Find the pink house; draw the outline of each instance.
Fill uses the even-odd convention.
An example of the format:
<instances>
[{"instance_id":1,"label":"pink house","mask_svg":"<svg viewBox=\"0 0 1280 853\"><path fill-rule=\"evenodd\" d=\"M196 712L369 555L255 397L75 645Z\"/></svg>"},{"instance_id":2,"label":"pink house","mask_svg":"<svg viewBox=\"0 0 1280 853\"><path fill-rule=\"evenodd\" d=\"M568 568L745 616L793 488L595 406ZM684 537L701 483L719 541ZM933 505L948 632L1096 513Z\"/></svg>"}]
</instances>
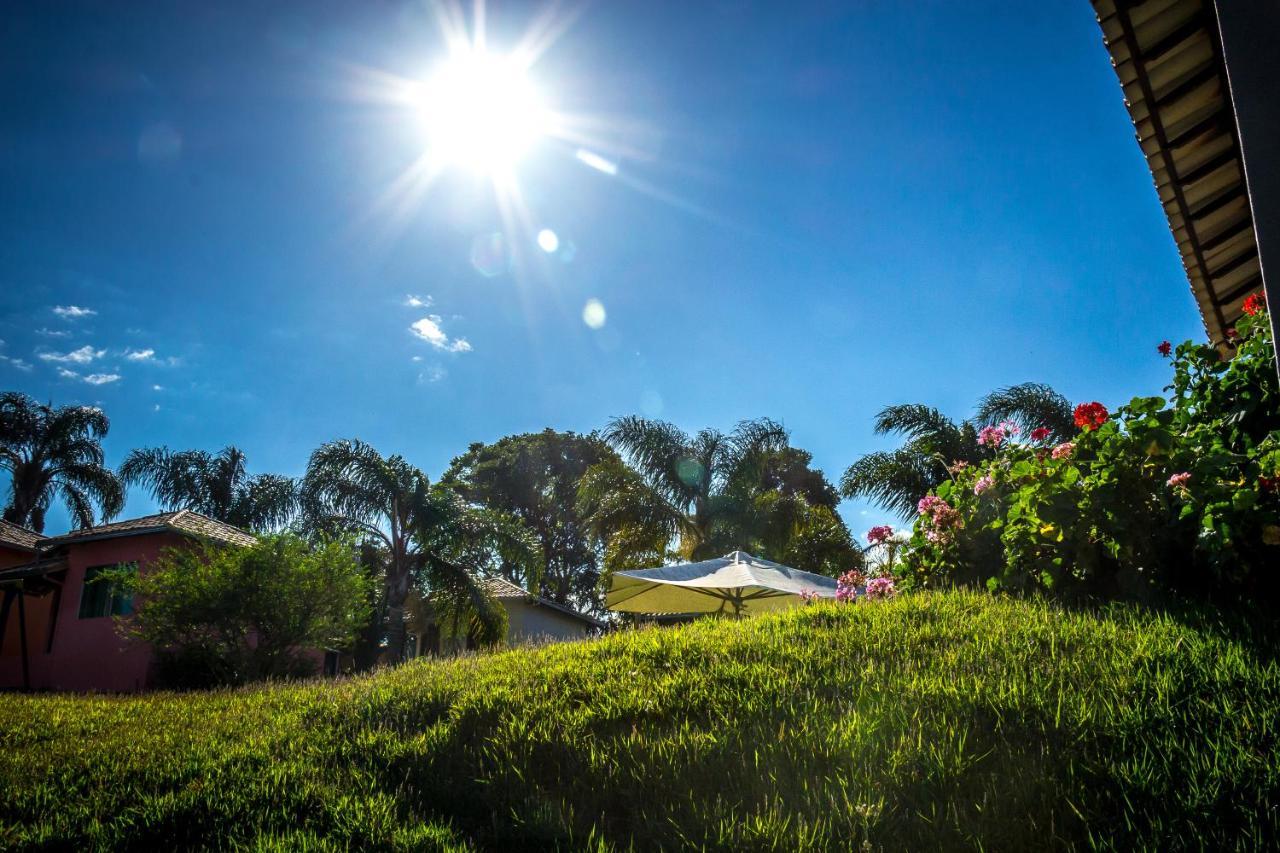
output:
<instances>
[{"instance_id":1,"label":"pink house","mask_svg":"<svg viewBox=\"0 0 1280 853\"><path fill-rule=\"evenodd\" d=\"M93 527L54 537L44 537L14 525L0 522L0 689L99 691L137 691L151 686L154 678L153 654L144 644L126 642L117 634L112 616L132 611L132 599L93 579L102 570L130 564L142 572L165 548L182 547L198 540L246 546L256 541L251 534L186 509Z\"/></svg>"}]
</instances>

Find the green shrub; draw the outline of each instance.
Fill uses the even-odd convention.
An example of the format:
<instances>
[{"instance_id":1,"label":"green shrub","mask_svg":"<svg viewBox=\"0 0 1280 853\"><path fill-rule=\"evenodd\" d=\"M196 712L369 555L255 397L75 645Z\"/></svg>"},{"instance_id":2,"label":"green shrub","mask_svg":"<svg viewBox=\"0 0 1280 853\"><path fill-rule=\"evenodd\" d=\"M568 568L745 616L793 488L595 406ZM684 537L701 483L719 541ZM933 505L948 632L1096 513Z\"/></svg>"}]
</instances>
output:
<instances>
[{"instance_id":1,"label":"green shrub","mask_svg":"<svg viewBox=\"0 0 1280 853\"><path fill-rule=\"evenodd\" d=\"M1099 403L1082 404L1076 411L1080 432L1074 441L1050 447L1036 432L1018 444L1008 424L984 428L986 444L1000 448L994 459L952 468L953 476L922 502L909 557L903 565L904 579L918 587L958 583L1018 592L1041 591L1068 598L1142 596L1172 592L1227 602L1274 602L1279 588L1275 566L1280 565L1280 399L1267 315L1256 300L1238 327L1238 351L1231 361L1222 361L1210 345L1185 342L1174 353L1166 341L1159 350L1173 357L1174 378L1167 397L1139 397L1110 416Z\"/></svg>"},{"instance_id":2,"label":"green shrub","mask_svg":"<svg viewBox=\"0 0 1280 853\"><path fill-rule=\"evenodd\" d=\"M243 548L209 545L168 550L138 577L119 577L131 583L139 599L135 614L119 621L126 636L149 643L157 651L159 680L167 686L189 688L313 674L315 649L347 648L368 618L365 578L350 544L334 541L315 546L290 533L261 538L257 544Z\"/></svg>"}]
</instances>

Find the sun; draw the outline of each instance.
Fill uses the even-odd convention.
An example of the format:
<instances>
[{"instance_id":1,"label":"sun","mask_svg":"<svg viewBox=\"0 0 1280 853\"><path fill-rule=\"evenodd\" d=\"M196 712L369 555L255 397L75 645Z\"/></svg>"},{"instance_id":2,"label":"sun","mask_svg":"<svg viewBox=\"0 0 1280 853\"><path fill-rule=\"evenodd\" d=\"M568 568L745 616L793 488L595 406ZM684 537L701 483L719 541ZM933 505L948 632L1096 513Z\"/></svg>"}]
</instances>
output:
<instances>
[{"instance_id":1,"label":"sun","mask_svg":"<svg viewBox=\"0 0 1280 853\"><path fill-rule=\"evenodd\" d=\"M539 92L520 63L509 57L491 54L480 48L470 46L445 60L420 84L415 101L425 130L429 151L440 165L460 166L483 175L509 172L550 129L550 114Z\"/></svg>"}]
</instances>

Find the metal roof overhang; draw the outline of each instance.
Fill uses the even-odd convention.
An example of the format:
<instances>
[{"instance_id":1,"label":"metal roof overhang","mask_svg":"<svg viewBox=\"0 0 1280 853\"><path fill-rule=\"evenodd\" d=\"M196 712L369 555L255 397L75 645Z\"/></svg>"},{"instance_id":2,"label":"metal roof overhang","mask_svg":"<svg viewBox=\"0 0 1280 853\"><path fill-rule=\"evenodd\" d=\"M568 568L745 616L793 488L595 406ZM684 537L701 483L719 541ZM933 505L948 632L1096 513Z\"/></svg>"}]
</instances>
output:
<instances>
[{"instance_id":1,"label":"metal roof overhang","mask_svg":"<svg viewBox=\"0 0 1280 853\"><path fill-rule=\"evenodd\" d=\"M1233 351L1226 332L1241 318L1243 299L1263 286L1263 274L1216 11L1211 0L1092 0L1141 148L1149 166L1211 342L1226 356Z\"/></svg>"}]
</instances>

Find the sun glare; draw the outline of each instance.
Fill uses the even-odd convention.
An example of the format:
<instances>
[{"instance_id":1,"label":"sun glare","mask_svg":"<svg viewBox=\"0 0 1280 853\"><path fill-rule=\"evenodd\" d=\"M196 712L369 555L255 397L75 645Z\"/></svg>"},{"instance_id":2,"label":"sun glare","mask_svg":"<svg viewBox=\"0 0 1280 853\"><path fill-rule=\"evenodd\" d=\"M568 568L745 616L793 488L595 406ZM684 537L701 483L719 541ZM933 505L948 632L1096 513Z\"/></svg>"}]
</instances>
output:
<instances>
[{"instance_id":1,"label":"sun glare","mask_svg":"<svg viewBox=\"0 0 1280 853\"><path fill-rule=\"evenodd\" d=\"M432 155L442 164L461 166L482 173L490 174L510 170L549 129L549 113L538 91L518 63L509 58L489 54L481 49L473 48L451 57L432 73L420 87L417 101Z\"/></svg>"}]
</instances>

